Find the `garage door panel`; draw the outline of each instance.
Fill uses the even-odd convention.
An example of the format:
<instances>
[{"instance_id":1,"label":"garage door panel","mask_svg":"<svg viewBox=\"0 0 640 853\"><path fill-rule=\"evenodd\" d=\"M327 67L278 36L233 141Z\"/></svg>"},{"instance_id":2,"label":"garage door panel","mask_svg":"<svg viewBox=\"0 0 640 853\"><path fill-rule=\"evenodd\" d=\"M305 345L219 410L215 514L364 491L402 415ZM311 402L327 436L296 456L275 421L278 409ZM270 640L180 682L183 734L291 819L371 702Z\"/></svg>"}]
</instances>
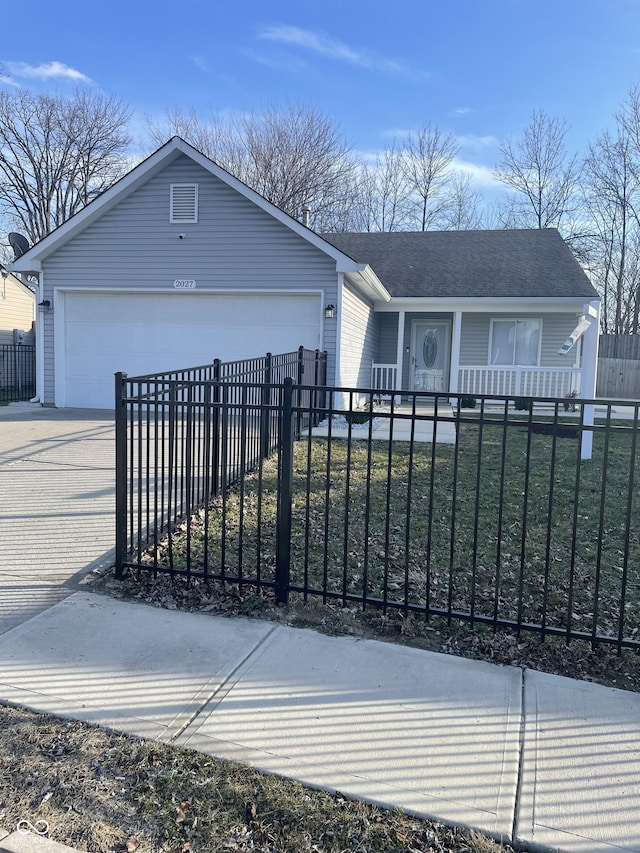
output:
<instances>
[{"instance_id":1,"label":"garage door panel","mask_svg":"<svg viewBox=\"0 0 640 853\"><path fill-rule=\"evenodd\" d=\"M226 361L259 356L268 351L276 353L295 350L300 344L312 350L320 346L320 295L294 294L162 294L90 293L66 293L64 307L64 370L56 376L64 385L64 401L58 396L57 403L72 407L113 408L114 392L113 374L119 370L134 375L176 370L210 362L216 357Z\"/></svg>"}]
</instances>

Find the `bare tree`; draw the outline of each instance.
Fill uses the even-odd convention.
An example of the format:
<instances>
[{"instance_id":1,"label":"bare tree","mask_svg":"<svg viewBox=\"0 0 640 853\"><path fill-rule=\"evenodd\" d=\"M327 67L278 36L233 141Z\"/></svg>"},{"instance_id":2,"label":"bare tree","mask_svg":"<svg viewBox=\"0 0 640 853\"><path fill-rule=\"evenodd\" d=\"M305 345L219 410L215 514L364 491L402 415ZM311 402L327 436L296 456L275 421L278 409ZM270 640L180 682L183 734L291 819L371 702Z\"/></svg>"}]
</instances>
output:
<instances>
[{"instance_id":1,"label":"bare tree","mask_svg":"<svg viewBox=\"0 0 640 853\"><path fill-rule=\"evenodd\" d=\"M174 110L168 114L168 123L150 126L151 138L156 142L165 141L169 130L180 135L208 156L290 215L299 218L303 207L308 204L311 210L310 225L319 230L336 229L336 210L346 212L358 163L337 127L329 117L317 110L298 105L285 108L269 106L263 112L236 116L227 120L214 116L204 123L194 114Z\"/></svg>"},{"instance_id":2,"label":"bare tree","mask_svg":"<svg viewBox=\"0 0 640 853\"><path fill-rule=\"evenodd\" d=\"M126 128L130 114L120 101L104 95L78 91L69 98L32 93L23 89L14 93L0 91L0 210L12 227L25 232L32 243L45 236L115 182L127 169L125 151L130 141Z\"/></svg>"},{"instance_id":3,"label":"bare tree","mask_svg":"<svg viewBox=\"0 0 640 853\"><path fill-rule=\"evenodd\" d=\"M604 131L589 148L584 165L584 184L585 202L592 228L592 237L590 243L590 266L594 283L598 288L603 299L602 328L605 333L639 333L640 297L640 183L637 166L637 154L634 143L622 122L619 118L615 134Z\"/></svg>"},{"instance_id":4,"label":"bare tree","mask_svg":"<svg viewBox=\"0 0 640 853\"><path fill-rule=\"evenodd\" d=\"M452 178L452 164L459 150L452 134L445 134L436 127L427 122L418 133L408 136L404 153L404 165L406 178L410 191L410 201L412 208L412 226L423 231L438 226L449 202L447 188Z\"/></svg>"},{"instance_id":5,"label":"bare tree","mask_svg":"<svg viewBox=\"0 0 640 853\"><path fill-rule=\"evenodd\" d=\"M578 159L568 155L565 142L568 129L566 122L549 116L542 110L536 110L520 138L503 140L499 146L502 158L496 171L496 177L513 191L501 211L501 219L505 227L529 227L537 228L558 227L567 237L573 233L572 218L576 209L575 193L579 175Z\"/></svg>"},{"instance_id":6,"label":"bare tree","mask_svg":"<svg viewBox=\"0 0 640 853\"><path fill-rule=\"evenodd\" d=\"M395 142L377 154L374 163L364 165L360 171L359 184L359 192L354 200L356 205L360 207L362 224L360 230L376 232L382 231L388 232L406 229L409 213L409 196L410 192L405 167L403 150Z\"/></svg>"},{"instance_id":7,"label":"bare tree","mask_svg":"<svg viewBox=\"0 0 640 853\"><path fill-rule=\"evenodd\" d=\"M482 197L478 190L474 188L470 176L459 171L455 171L452 176L446 191L446 199L441 216L441 227L445 230L469 230L482 228L484 224L482 209L483 202Z\"/></svg>"}]
</instances>

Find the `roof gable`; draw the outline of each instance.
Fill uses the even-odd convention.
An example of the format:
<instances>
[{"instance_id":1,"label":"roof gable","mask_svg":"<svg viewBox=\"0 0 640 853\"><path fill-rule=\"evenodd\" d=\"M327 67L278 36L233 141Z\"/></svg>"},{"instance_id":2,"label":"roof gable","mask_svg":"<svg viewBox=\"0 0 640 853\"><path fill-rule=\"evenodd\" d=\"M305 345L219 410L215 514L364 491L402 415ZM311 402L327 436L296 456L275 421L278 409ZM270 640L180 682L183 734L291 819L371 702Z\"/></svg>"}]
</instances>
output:
<instances>
[{"instance_id":1,"label":"roof gable","mask_svg":"<svg viewBox=\"0 0 640 853\"><path fill-rule=\"evenodd\" d=\"M180 156L185 155L294 232L334 260L338 272L361 274L366 270L366 265L355 261L339 249L268 201L256 192L205 156L179 137L173 137L83 209L32 247L10 266L17 271L38 272L44 260L160 172Z\"/></svg>"},{"instance_id":2,"label":"roof gable","mask_svg":"<svg viewBox=\"0 0 640 853\"><path fill-rule=\"evenodd\" d=\"M326 239L356 260L370 265L382 283L394 298L561 298L574 297L592 300L598 295L567 245L556 229L523 229L515 230L444 231L326 234Z\"/></svg>"}]
</instances>

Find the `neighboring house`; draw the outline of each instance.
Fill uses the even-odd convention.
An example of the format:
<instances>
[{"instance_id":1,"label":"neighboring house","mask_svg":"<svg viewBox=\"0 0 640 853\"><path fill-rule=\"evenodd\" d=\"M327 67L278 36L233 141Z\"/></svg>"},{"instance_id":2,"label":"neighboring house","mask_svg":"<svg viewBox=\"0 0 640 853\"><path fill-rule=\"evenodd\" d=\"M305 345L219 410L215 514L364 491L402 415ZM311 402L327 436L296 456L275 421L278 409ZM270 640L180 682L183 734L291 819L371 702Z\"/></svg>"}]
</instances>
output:
<instances>
[{"instance_id":1,"label":"neighboring house","mask_svg":"<svg viewBox=\"0 0 640 853\"><path fill-rule=\"evenodd\" d=\"M113 408L113 373L120 370L135 375L204 364L215 357L230 360L305 347L327 349L329 382L362 389L383 382L388 388L559 395L578 388L588 397L594 390L599 302L596 292L556 231L518 231L318 235L273 205L179 138L173 138L87 207L21 256L12 268L39 276L39 299L52 307L42 312L38 332L39 351L38 390L42 403L76 407ZM566 356L555 355L585 313L593 318L581 342Z\"/></svg>"},{"instance_id":2,"label":"neighboring house","mask_svg":"<svg viewBox=\"0 0 640 853\"><path fill-rule=\"evenodd\" d=\"M20 398L23 394L32 394L34 389L33 348L35 341L34 325L35 315L35 296L32 290L4 268L0 266L0 400Z\"/></svg>"},{"instance_id":3,"label":"neighboring house","mask_svg":"<svg viewBox=\"0 0 640 853\"><path fill-rule=\"evenodd\" d=\"M0 345L19 343L29 344L33 345L35 341L34 331L35 311L35 293L14 275L0 266Z\"/></svg>"}]
</instances>

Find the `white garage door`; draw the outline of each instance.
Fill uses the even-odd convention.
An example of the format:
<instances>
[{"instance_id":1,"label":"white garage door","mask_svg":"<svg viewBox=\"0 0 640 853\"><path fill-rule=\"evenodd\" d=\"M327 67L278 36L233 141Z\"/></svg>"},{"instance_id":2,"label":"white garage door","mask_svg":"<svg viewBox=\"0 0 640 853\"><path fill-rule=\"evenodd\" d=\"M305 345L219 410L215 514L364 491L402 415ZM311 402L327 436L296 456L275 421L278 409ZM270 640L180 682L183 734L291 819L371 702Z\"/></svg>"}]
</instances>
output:
<instances>
[{"instance_id":1,"label":"white garage door","mask_svg":"<svg viewBox=\"0 0 640 853\"><path fill-rule=\"evenodd\" d=\"M241 295L180 293L174 294L68 293L64 301L64 371L59 368L55 379L64 389L64 396L56 394L56 404L71 407L114 408L114 373L121 370L132 376L178 369L210 363L215 357L225 361L296 350L301 345L314 350L320 346L320 295L247 294Z\"/></svg>"}]
</instances>

